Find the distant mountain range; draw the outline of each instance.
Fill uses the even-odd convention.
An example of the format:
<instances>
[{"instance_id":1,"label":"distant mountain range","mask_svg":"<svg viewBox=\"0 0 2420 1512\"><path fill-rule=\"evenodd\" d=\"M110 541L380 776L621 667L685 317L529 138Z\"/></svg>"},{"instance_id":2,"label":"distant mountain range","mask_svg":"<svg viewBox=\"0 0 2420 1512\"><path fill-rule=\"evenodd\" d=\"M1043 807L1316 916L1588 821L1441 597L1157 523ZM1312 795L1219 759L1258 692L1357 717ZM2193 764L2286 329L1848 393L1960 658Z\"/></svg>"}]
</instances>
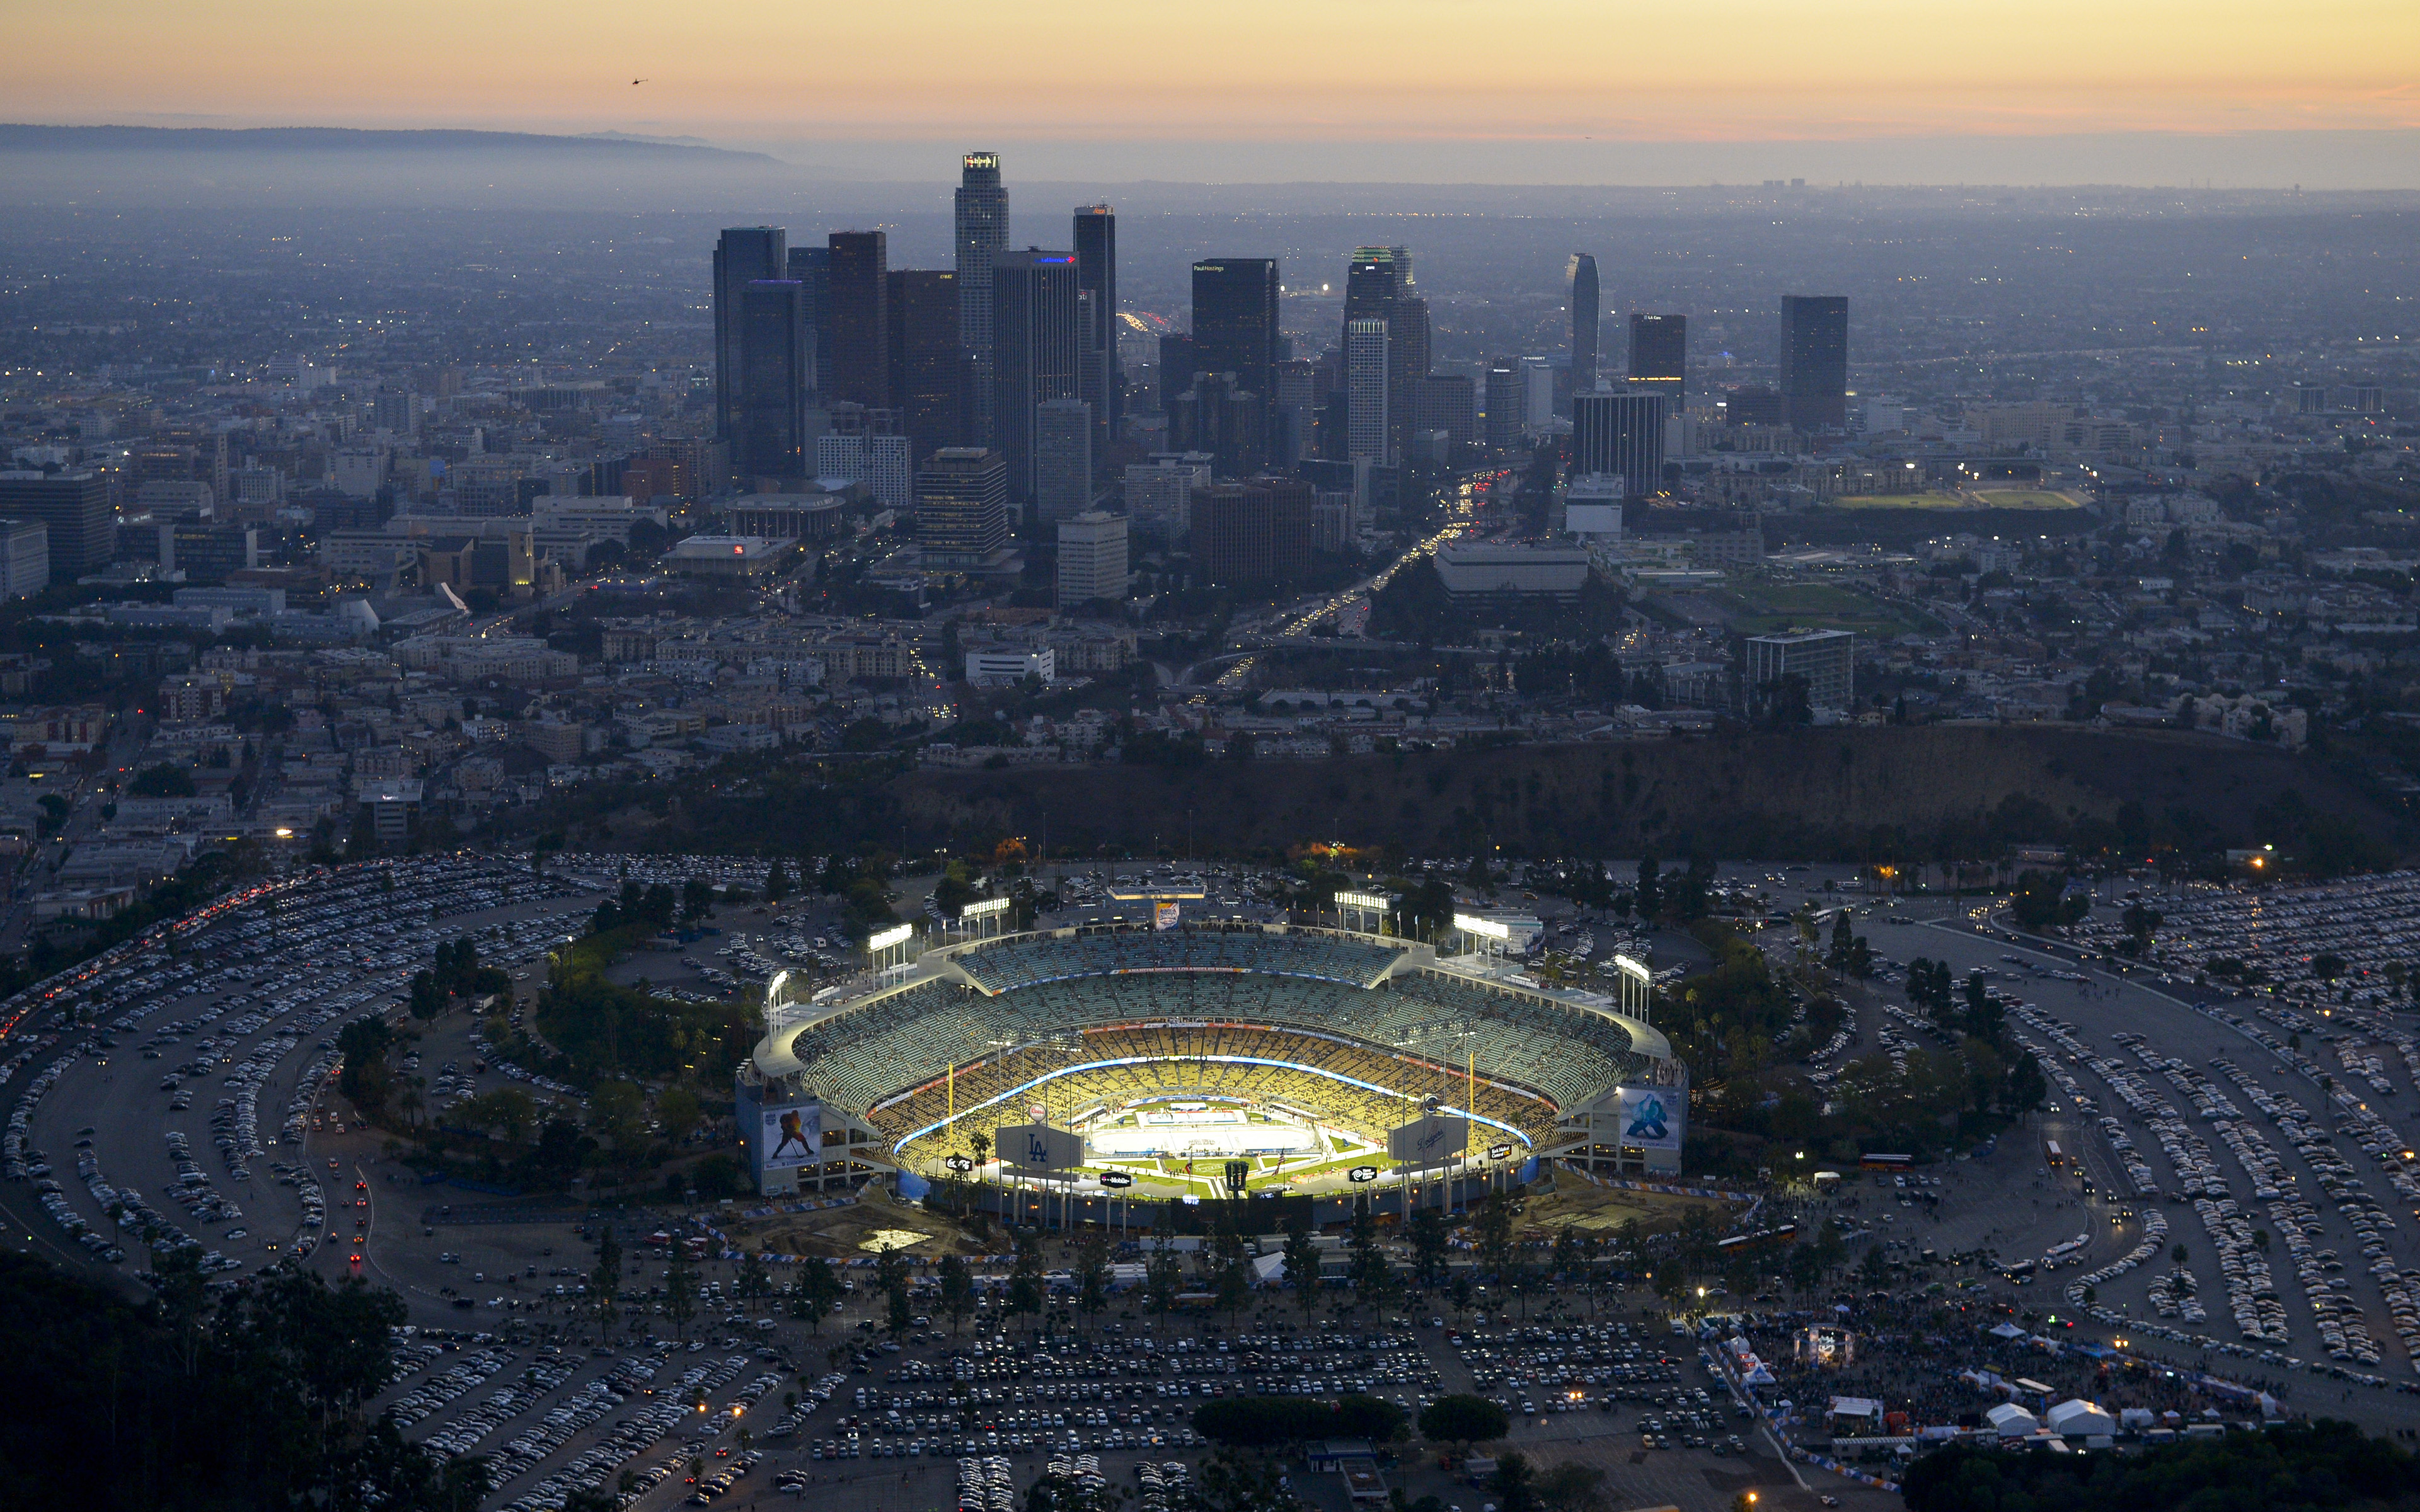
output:
<instances>
[{"instance_id":1,"label":"distant mountain range","mask_svg":"<svg viewBox=\"0 0 2420 1512\"><path fill-rule=\"evenodd\" d=\"M0 152L83 153L341 154L365 153L438 155L504 152L555 155L585 159L677 159L733 166L777 163L766 154L614 134L575 136L454 130L359 130L320 127L237 129L0 124Z\"/></svg>"}]
</instances>

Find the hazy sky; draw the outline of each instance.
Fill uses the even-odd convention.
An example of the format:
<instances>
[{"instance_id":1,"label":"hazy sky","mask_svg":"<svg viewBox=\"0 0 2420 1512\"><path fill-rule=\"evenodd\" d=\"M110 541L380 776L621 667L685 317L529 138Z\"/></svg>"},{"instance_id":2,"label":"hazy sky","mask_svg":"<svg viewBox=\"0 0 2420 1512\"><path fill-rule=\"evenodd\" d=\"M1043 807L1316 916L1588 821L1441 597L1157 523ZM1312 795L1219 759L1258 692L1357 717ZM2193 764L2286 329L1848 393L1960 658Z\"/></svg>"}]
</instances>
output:
<instances>
[{"instance_id":1,"label":"hazy sky","mask_svg":"<svg viewBox=\"0 0 2420 1512\"><path fill-rule=\"evenodd\" d=\"M331 5L324 0L0 0L0 113L16 121L137 124L432 126L690 135L773 150L795 162L867 165L977 145L1025 147L1109 177L1163 177L1174 156L1192 177L1231 151L1238 177L1321 177L1323 162L1352 163L1355 176L1423 177L1424 154L1443 152L1465 165L1455 177L1530 180L1525 163L1589 162L1591 148L1624 143L1689 145L1991 136L2420 129L2420 0L1092 0L1021 5L992 0L419 0L394 6Z\"/></svg>"}]
</instances>

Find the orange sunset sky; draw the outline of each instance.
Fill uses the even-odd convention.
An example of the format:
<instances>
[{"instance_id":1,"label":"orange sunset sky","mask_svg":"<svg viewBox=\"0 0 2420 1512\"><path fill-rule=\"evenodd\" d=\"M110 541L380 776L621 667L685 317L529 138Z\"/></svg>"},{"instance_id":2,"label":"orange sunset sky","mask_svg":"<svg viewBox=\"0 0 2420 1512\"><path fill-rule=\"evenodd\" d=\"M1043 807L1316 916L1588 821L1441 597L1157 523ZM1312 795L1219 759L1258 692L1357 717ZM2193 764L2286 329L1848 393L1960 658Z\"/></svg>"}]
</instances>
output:
<instances>
[{"instance_id":1,"label":"orange sunset sky","mask_svg":"<svg viewBox=\"0 0 2420 1512\"><path fill-rule=\"evenodd\" d=\"M1326 144L1498 143L1514 157L1525 145L1581 142L1738 142L2091 132L2221 132L2420 128L2420 0L1216 0L1203 4L883 0L736 4L721 0L420 0L394 6L330 5L324 0L1 0L0 96L8 120L71 124L428 126L689 135L764 149L982 143L1077 143L1147 173L1155 143L1228 142L1296 156Z\"/></svg>"}]
</instances>

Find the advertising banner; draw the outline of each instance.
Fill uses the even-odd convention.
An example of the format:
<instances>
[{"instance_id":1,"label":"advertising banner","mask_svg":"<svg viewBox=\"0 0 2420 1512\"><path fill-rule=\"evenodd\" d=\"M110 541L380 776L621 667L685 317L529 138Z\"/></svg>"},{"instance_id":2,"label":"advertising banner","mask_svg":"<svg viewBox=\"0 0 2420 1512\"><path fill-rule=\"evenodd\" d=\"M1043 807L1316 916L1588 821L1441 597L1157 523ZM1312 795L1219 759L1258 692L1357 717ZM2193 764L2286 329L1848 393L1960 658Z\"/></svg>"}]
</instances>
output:
<instances>
[{"instance_id":1,"label":"advertising banner","mask_svg":"<svg viewBox=\"0 0 2420 1512\"><path fill-rule=\"evenodd\" d=\"M1469 1124L1466 1119L1431 1115L1389 1131L1388 1144L1389 1158L1401 1166L1417 1169L1440 1165L1462 1154L1467 1147Z\"/></svg>"},{"instance_id":2,"label":"advertising banner","mask_svg":"<svg viewBox=\"0 0 2420 1512\"><path fill-rule=\"evenodd\" d=\"M1677 1150L1682 1145L1684 1119L1680 1098L1685 1095L1668 1088L1622 1088L1616 1089L1620 1144L1650 1149Z\"/></svg>"},{"instance_id":3,"label":"advertising banner","mask_svg":"<svg viewBox=\"0 0 2420 1512\"><path fill-rule=\"evenodd\" d=\"M763 1107L759 1135L760 1165L763 1170L788 1169L817 1163L821 1157L821 1105L817 1103Z\"/></svg>"},{"instance_id":4,"label":"advertising banner","mask_svg":"<svg viewBox=\"0 0 2420 1512\"><path fill-rule=\"evenodd\" d=\"M1154 915L1155 930L1159 931L1169 931L1178 927L1180 916L1180 903L1168 902L1155 903Z\"/></svg>"}]
</instances>

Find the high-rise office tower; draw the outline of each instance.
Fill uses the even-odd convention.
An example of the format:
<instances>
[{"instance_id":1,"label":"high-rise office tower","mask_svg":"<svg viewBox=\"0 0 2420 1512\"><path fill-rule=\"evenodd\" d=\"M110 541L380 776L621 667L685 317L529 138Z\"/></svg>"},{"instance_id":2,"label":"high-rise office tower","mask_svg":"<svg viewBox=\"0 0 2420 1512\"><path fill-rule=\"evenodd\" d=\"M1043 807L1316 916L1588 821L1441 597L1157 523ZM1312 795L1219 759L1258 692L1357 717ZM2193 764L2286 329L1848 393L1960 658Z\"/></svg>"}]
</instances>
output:
<instances>
[{"instance_id":1,"label":"high-rise office tower","mask_svg":"<svg viewBox=\"0 0 2420 1512\"><path fill-rule=\"evenodd\" d=\"M1124 600L1128 594L1128 518L1105 512L1089 511L1057 523L1059 607L1066 609L1094 600Z\"/></svg>"},{"instance_id":2,"label":"high-rise office tower","mask_svg":"<svg viewBox=\"0 0 2420 1512\"><path fill-rule=\"evenodd\" d=\"M1197 582L1235 586L1274 587L1300 581L1308 573L1313 542L1312 513L1317 494L1310 483L1298 478L1260 475L1245 481L1220 483L1191 490L1189 541Z\"/></svg>"},{"instance_id":3,"label":"high-rise office tower","mask_svg":"<svg viewBox=\"0 0 2420 1512\"><path fill-rule=\"evenodd\" d=\"M1194 360L1195 343L1191 334L1171 332L1160 336L1157 343L1158 359L1155 388L1155 404L1159 412L1166 414L1174 399L1188 390L1198 367Z\"/></svg>"},{"instance_id":4,"label":"high-rise office tower","mask_svg":"<svg viewBox=\"0 0 2420 1512\"><path fill-rule=\"evenodd\" d=\"M911 455L920 457L962 440L967 365L959 345L957 274L950 270L896 270L887 273L891 405L900 411L902 431L911 440Z\"/></svg>"},{"instance_id":5,"label":"high-rise office tower","mask_svg":"<svg viewBox=\"0 0 2420 1512\"><path fill-rule=\"evenodd\" d=\"M753 281L784 279L786 272L786 234L781 226L727 227L721 234L713 255L713 285L715 333L716 437L729 443L737 431L740 312L744 288Z\"/></svg>"},{"instance_id":6,"label":"high-rise office tower","mask_svg":"<svg viewBox=\"0 0 2420 1512\"><path fill-rule=\"evenodd\" d=\"M991 438L1007 463L1011 500L1023 502L1034 498L1035 427L1038 407L1052 400L1077 397L1080 362L1079 295L1076 259L1071 253L1031 249L996 255L992 271L993 374Z\"/></svg>"},{"instance_id":7,"label":"high-rise office tower","mask_svg":"<svg viewBox=\"0 0 2420 1512\"><path fill-rule=\"evenodd\" d=\"M1686 401L1686 317L1679 315L1656 315L1633 312L1629 323L1629 373L1632 384L1649 386L1667 396L1666 414L1683 413Z\"/></svg>"},{"instance_id":8,"label":"high-rise office tower","mask_svg":"<svg viewBox=\"0 0 2420 1512\"><path fill-rule=\"evenodd\" d=\"M1604 389L1575 394L1571 474L1621 477L1628 498L1636 501L1663 490L1665 396L1637 390Z\"/></svg>"},{"instance_id":9,"label":"high-rise office tower","mask_svg":"<svg viewBox=\"0 0 2420 1512\"><path fill-rule=\"evenodd\" d=\"M1572 392L1576 394L1595 388L1598 372L1599 334L1602 312L1597 265L1592 254L1574 253L1569 261L1571 331L1570 360Z\"/></svg>"},{"instance_id":10,"label":"high-rise office tower","mask_svg":"<svg viewBox=\"0 0 2420 1512\"><path fill-rule=\"evenodd\" d=\"M1347 458L1383 463L1388 461L1388 325L1383 317L1366 316L1348 321L1345 330L1344 362L1347 405Z\"/></svg>"},{"instance_id":11,"label":"high-rise office tower","mask_svg":"<svg viewBox=\"0 0 2420 1512\"><path fill-rule=\"evenodd\" d=\"M1313 363L1297 358L1280 362L1275 368L1274 394L1268 409L1267 444L1271 466L1282 469L1291 468L1311 453L1317 395Z\"/></svg>"},{"instance_id":12,"label":"high-rise office tower","mask_svg":"<svg viewBox=\"0 0 2420 1512\"><path fill-rule=\"evenodd\" d=\"M786 259L786 276L803 286L807 321L817 336L814 386L819 396L830 387L830 355L823 335L829 316L830 246L790 246Z\"/></svg>"},{"instance_id":13,"label":"high-rise office tower","mask_svg":"<svg viewBox=\"0 0 2420 1512\"><path fill-rule=\"evenodd\" d=\"M1258 470L1268 449L1263 426L1266 409L1260 395L1242 388L1232 372L1197 372L1192 387L1169 402L1168 444L1177 452L1210 455L1218 477L1237 477Z\"/></svg>"},{"instance_id":14,"label":"high-rise office tower","mask_svg":"<svg viewBox=\"0 0 2420 1512\"><path fill-rule=\"evenodd\" d=\"M807 412L812 395L815 333L807 322L803 285L790 280L758 280L748 283L741 294L739 331L739 372L737 428L731 446L735 471L748 477L797 478L807 474Z\"/></svg>"},{"instance_id":15,"label":"high-rise office tower","mask_svg":"<svg viewBox=\"0 0 2420 1512\"><path fill-rule=\"evenodd\" d=\"M1527 427L1526 378L1522 368L1513 363L1500 362L1491 364L1484 378L1484 433L1486 445L1493 449L1508 449L1519 445Z\"/></svg>"},{"instance_id":16,"label":"high-rise office tower","mask_svg":"<svg viewBox=\"0 0 2420 1512\"><path fill-rule=\"evenodd\" d=\"M830 347L830 389L824 394L827 403L854 403L872 408L889 407L887 239L882 231L849 231L830 233L826 339Z\"/></svg>"},{"instance_id":17,"label":"high-rise office tower","mask_svg":"<svg viewBox=\"0 0 2420 1512\"><path fill-rule=\"evenodd\" d=\"M47 527L48 581L53 584L71 584L82 575L100 571L113 557L115 526L106 480L98 471L46 473L25 471L0 471L0 519L36 521Z\"/></svg>"},{"instance_id":18,"label":"high-rise office tower","mask_svg":"<svg viewBox=\"0 0 2420 1512\"><path fill-rule=\"evenodd\" d=\"M1096 452L1114 433L1121 396L1116 355L1118 313L1115 214L1110 205L1097 204L1075 209L1073 226L1079 288L1091 297L1078 395L1093 408Z\"/></svg>"},{"instance_id":19,"label":"high-rise office tower","mask_svg":"<svg viewBox=\"0 0 2420 1512\"><path fill-rule=\"evenodd\" d=\"M1081 399L1063 398L1047 401L1036 407L1034 435L1034 519L1043 526L1050 526L1091 509L1093 495L1094 424L1089 405Z\"/></svg>"},{"instance_id":20,"label":"high-rise office tower","mask_svg":"<svg viewBox=\"0 0 2420 1512\"><path fill-rule=\"evenodd\" d=\"M1400 288L1395 254L1391 247L1357 247L1348 265L1345 293L1345 322L1362 318L1388 318Z\"/></svg>"},{"instance_id":21,"label":"high-rise office tower","mask_svg":"<svg viewBox=\"0 0 2420 1512\"><path fill-rule=\"evenodd\" d=\"M1198 372L1234 374L1236 388L1258 396L1265 409L1275 407L1279 336L1279 270L1273 258L1209 258L1192 265L1193 364Z\"/></svg>"},{"instance_id":22,"label":"high-rise office tower","mask_svg":"<svg viewBox=\"0 0 2420 1512\"><path fill-rule=\"evenodd\" d=\"M962 161L962 181L954 195L955 269L959 278L960 344L969 360L968 430L978 438L987 439L993 409L991 391L994 334L993 261L1006 246L1010 209L997 152L967 152Z\"/></svg>"},{"instance_id":23,"label":"high-rise office tower","mask_svg":"<svg viewBox=\"0 0 2420 1512\"><path fill-rule=\"evenodd\" d=\"M1843 426L1846 422L1848 301L1845 296L1782 296L1779 353L1779 385L1788 424L1801 430Z\"/></svg>"},{"instance_id":24,"label":"high-rise office tower","mask_svg":"<svg viewBox=\"0 0 2420 1512\"><path fill-rule=\"evenodd\" d=\"M1388 319L1388 396L1390 453L1400 457L1409 445L1414 409L1412 393L1429 375L1431 332L1427 301L1419 297L1399 293Z\"/></svg>"},{"instance_id":25,"label":"high-rise office tower","mask_svg":"<svg viewBox=\"0 0 2420 1512\"><path fill-rule=\"evenodd\" d=\"M917 527L926 565L976 566L1008 543L1007 462L997 451L977 446L939 449L919 466L915 481Z\"/></svg>"}]
</instances>

